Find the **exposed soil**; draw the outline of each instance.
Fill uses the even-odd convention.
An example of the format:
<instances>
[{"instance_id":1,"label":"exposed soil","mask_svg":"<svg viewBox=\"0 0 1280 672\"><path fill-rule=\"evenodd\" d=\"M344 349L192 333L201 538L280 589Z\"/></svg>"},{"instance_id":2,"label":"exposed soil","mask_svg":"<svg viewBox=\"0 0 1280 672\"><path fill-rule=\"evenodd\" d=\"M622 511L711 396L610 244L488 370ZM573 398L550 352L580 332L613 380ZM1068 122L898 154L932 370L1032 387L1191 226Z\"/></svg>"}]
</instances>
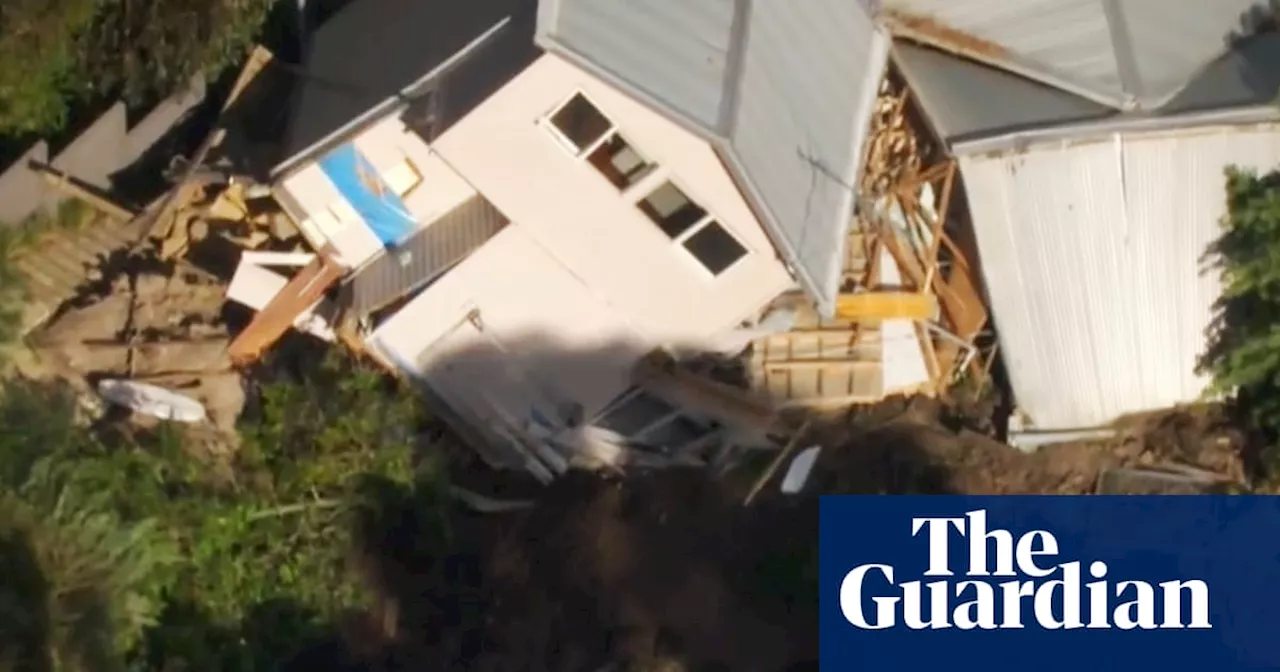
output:
<instances>
[{"instance_id":1,"label":"exposed soil","mask_svg":"<svg viewBox=\"0 0 1280 672\"><path fill-rule=\"evenodd\" d=\"M817 493L951 494L1086 494L1094 491L1101 473L1111 468L1176 463L1241 478L1240 437L1215 408L1197 408L1128 421L1116 437L1105 441L1047 447L1029 455L963 426L965 411L921 399L892 401L824 424L812 439L825 447L804 495L784 497L773 484L747 509L741 499L759 470L751 467L717 481L698 470L671 470L619 480L587 474L569 475L544 491L535 508L523 513L491 516L466 528L479 533L477 567L467 582L455 581L451 617L435 614L431 625L406 626L400 654L427 642L408 633L430 632L431 645L411 657L413 669L532 670L761 670L811 669L817 654L816 593Z\"/></svg>"},{"instance_id":2,"label":"exposed soil","mask_svg":"<svg viewBox=\"0 0 1280 672\"><path fill-rule=\"evenodd\" d=\"M232 370L226 352L229 332L221 317L225 286L197 271L180 269L141 260L124 263L97 283L84 287L80 295L66 304L53 321L28 339L43 365L43 377L63 379L79 388L103 378L129 378L165 387L203 403L217 433L224 441L234 441L234 424L245 402L240 375ZM138 275L131 284L126 268Z\"/></svg>"}]
</instances>

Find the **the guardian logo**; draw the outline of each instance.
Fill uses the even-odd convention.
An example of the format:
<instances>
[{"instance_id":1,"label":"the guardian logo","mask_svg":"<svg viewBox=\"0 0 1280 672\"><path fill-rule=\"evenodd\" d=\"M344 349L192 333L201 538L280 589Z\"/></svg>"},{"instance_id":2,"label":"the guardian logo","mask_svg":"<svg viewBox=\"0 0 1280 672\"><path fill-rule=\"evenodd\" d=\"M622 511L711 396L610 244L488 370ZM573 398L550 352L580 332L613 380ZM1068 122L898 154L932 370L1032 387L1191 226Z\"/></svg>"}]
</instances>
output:
<instances>
[{"instance_id":1,"label":"the guardian logo","mask_svg":"<svg viewBox=\"0 0 1280 672\"><path fill-rule=\"evenodd\" d=\"M928 567L924 577L954 577L948 558L949 543L955 535L968 541L968 563L963 580L896 581L894 567L886 564L864 564L850 570L841 582L839 600L844 618L856 628L871 630L892 628L901 623L911 629L1022 629L1026 618L1034 619L1029 625L1050 629L1209 629L1209 590L1204 580L1172 580L1153 585L1144 581L1125 580L1113 583L1107 580L1108 566L1096 559L1082 569L1083 561L1057 562L1058 544L1052 533L1036 529L1015 539L1009 530L987 529L986 511L978 510L956 518L912 518L912 536L926 535L928 544ZM1093 580L1082 584L1084 570ZM994 547L994 569L988 556ZM1002 582L989 577L1010 577ZM1184 596L1190 605L1184 610Z\"/></svg>"}]
</instances>

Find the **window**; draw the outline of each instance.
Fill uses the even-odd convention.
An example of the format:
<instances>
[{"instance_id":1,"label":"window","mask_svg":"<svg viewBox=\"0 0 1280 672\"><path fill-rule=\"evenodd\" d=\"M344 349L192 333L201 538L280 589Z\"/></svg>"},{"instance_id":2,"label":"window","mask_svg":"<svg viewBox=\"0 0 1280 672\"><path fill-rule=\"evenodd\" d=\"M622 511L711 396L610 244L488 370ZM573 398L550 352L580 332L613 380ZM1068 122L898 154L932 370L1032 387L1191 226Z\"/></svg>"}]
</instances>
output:
<instances>
[{"instance_id":1,"label":"window","mask_svg":"<svg viewBox=\"0 0 1280 672\"><path fill-rule=\"evenodd\" d=\"M688 251L714 275L718 275L731 266L739 259L746 255L746 249L716 221L708 221L705 225L686 239L683 244Z\"/></svg>"},{"instance_id":2,"label":"window","mask_svg":"<svg viewBox=\"0 0 1280 672\"><path fill-rule=\"evenodd\" d=\"M579 92L550 117L550 122L565 140L581 155L613 129L612 123L589 101Z\"/></svg>"},{"instance_id":3,"label":"window","mask_svg":"<svg viewBox=\"0 0 1280 672\"><path fill-rule=\"evenodd\" d=\"M415 165L407 158L406 158L382 172L382 177L387 186L399 196L404 197L421 183L422 177Z\"/></svg>"},{"instance_id":4,"label":"window","mask_svg":"<svg viewBox=\"0 0 1280 672\"><path fill-rule=\"evenodd\" d=\"M601 174L619 189L625 189L642 179L652 171L655 166L643 158L622 136L615 132L612 136L591 153L588 160Z\"/></svg>"},{"instance_id":5,"label":"window","mask_svg":"<svg viewBox=\"0 0 1280 672\"><path fill-rule=\"evenodd\" d=\"M635 184L649 174L655 167L623 137L613 123L581 93L577 93L549 117L549 122L561 139L571 150L576 157L586 157L586 161L619 190L623 190Z\"/></svg>"},{"instance_id":6,"label":"window","mask_svg":"<svg viewBox=\"0 0 1280 672\"><path fill-rule=\"evenodd\" d=\"M637 203L637 207L667 235L680 244L705 268L713 275L719 275L747 254L746 248L700 206L693 202L685 193L668 180Z\"/></svg>"},{"instance_id":7,"label":"window","mask_svg":"<svg viewBox=\"0 0 1280 672\"><path fill-rule=\"evenodd\" d=\"M665 182L638 203L638 207L664 232L673 239L680 236L708 215L705 210L691 201L680 189L670 182Z\"/></svg>"},{"instance_id":8,"label":"window","mask_svg":"<svg viewBox=\"0 0 1280 672\"><path fill-rule=\"evenodd\" d=\"M623 436L631 436L639 433L651 425L676 412L675 408L654 396L634 390L624 394L624 399L599 419L595 424Z\"/></svg>"},{"instance_id":9,"label":"window","mask_svg":"<svg viewBox=\"0 0 1280 672\"><path fill-rule=\"evenodd\" d=\"M703 438L719 428L715 423L704 423L683 414L664 401L637 388L632 388L621 395L593 424L616 435L620 442L635 447L641 447L671 452Z\"/></svg>"}]
</instances>

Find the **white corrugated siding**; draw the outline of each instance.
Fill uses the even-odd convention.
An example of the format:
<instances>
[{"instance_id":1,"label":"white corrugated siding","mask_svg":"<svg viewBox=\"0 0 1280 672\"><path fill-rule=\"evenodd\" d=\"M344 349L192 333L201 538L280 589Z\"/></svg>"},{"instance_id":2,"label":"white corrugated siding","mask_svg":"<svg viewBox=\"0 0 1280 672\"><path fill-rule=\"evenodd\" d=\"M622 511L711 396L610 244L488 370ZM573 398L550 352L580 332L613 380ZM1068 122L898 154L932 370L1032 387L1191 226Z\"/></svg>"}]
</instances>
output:
<instances>
[{"instance_id":1,"label":"white corrugated siding","mask_svg":"<svg viewBox=\"0 0 1280 672\"><path fill-rule=\"evenodd\" d=\"M1217 236L1226 208L1224 168L1232 164L1265 172L1280 166L1280 126L1183 130L1176 133L1117 135L1106 141L1037 147L1015 154L959 158L996 326L1018 406L1039 429L1059 429L1102 425L1124 414L1158 409L1198 399L1205 381L1194 374L1195 363L1204 348L1204 331L1220 288L1216 275L1201 273L1200 256Z\"/></svg>"}]
</instances>

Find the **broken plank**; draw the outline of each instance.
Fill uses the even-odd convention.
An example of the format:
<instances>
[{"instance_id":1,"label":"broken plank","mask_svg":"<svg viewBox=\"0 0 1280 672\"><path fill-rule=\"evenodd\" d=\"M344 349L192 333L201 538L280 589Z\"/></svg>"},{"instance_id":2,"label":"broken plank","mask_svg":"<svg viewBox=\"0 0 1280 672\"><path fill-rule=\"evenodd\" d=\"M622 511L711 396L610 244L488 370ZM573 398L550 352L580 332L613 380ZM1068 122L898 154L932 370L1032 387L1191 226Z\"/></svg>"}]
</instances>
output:
<instances>
[{"instance_id":1,"label":"broken plank","mask_svg":"<svg viewBox=\"0 0 1280 672\"><path fill-rule=\"evenodd\" d=\"M169 192L167 198L155 213L151 221L148 237L159 239L166 238L173 222L170 218L176 208L190 201L195 191L201 184L192 178L200 168L213 147L221 143L226 134L225 128L217 128L208 135L193 155L177 183Z\"/></svg>"},{"instance_id":2,"label":"broken plank","mask_svg":"<svg viewBox=\"0 0 1280 672\"><path fill-rule=\"evenodd\" d=\"M294 325L300 315L312 309L323 297L326 291L345 275L345 268L329 262L323 250L311 264L304 268L281 289L253 319L250 323L231 343L228 349L233 361L239 364L246 364L258 358L264 350L272 345Z\"/></svg>"}]
</instances>

